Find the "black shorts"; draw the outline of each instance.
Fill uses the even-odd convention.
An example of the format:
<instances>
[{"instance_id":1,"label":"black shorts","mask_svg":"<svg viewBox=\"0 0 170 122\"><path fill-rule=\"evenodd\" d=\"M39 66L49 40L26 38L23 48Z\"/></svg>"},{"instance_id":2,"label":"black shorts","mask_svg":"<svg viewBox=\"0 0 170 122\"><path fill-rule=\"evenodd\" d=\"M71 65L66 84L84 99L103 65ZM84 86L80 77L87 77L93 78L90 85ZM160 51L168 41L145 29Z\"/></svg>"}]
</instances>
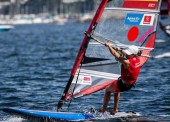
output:
<instances>
[{"instance_id":1,"label":"black shorts","mask_svg":"<svg viewBox=\"0 0 170 122\"><path fill-rule=\"evenodd\" d=\"M121 92L130 90L134 85L135 84L130 84L128 85L123 82L120 76L118 79L118 81L117 86L120 91Z\"/></svg>"}]
</instances>

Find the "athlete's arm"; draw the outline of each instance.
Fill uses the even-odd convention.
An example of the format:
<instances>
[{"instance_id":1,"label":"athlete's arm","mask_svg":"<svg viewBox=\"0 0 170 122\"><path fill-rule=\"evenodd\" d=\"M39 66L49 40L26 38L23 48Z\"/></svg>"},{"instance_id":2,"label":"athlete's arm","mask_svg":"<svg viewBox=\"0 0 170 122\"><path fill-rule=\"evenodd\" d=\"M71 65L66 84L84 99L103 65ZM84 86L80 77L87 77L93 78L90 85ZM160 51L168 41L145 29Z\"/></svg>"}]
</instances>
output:
<instances>
[{"instance_id":1,"label":"athlete's arm","mask_svg":"<svg viewBox=\"0 0 170 122\"><path fill-rule=\"evenodd\" d=\"M129 68L128 67L130 63L129 60L128 60L121 56L120 55L109 43L105 43L105 46L109 48L109 50L114 57L121 63L123 64L125 68Z\"/></svg>"},{"instance_id":2,"label":"athlete's arm","mask_svg":"<svg viewBox=\"0 0 170 122\"><path fill-rule=\"evenodd\" d=\"M122 53L125 57L127 55L126 52L123 51L120 47L116 47L115 49L120 52L121 52L121 55Z\"/></svg>"}]
</instances>

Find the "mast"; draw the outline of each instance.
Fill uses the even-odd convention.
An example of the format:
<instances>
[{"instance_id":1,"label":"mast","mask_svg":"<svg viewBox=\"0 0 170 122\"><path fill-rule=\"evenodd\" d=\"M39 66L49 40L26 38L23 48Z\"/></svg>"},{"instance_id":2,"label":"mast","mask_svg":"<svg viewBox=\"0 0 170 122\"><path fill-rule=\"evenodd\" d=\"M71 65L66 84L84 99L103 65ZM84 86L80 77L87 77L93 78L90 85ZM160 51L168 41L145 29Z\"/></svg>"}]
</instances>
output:
<instances>
[{"instance_id":1,"label":"mast","mask_svg":"<svg viewBox=\"0 0 170 122\"><path fill-rule=\"evenodd\" d=\"M66 100L66 95L68 91L70 86L75 74L76 74L76 72L79 66L83 59L84 55L86 51L89 40L90 39L86 36L85 36L80 47L79 52L76 59L70 75L70 77L68 81L62 96L61 97L59 101L57 106L57 110L59 110L64 104ZM97 23L98 23L103 12L105 7L106 7L107 3L111 0L102 0L102 1L99 6L93 19L87 31L87 33L91 33L91 32L95 27Z\"/></svg>"}]
</instances>

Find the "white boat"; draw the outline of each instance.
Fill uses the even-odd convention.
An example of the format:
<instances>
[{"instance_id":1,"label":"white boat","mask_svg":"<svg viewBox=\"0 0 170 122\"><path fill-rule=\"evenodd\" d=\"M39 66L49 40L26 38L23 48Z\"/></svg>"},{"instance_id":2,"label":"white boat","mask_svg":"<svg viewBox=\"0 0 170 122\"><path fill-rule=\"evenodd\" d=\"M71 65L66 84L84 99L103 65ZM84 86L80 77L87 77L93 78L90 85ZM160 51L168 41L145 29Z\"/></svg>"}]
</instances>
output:
<instances>
[{"instance_id":1,"label":"white boat","mask_svg":"<svg viewBox=\"0 0 170 122\"><path fill-rule=\"evenodd\" d=\"M14 28L14 26L8 25L0 25L0 32L8 31Z\"/></svg>"}]
</instances>

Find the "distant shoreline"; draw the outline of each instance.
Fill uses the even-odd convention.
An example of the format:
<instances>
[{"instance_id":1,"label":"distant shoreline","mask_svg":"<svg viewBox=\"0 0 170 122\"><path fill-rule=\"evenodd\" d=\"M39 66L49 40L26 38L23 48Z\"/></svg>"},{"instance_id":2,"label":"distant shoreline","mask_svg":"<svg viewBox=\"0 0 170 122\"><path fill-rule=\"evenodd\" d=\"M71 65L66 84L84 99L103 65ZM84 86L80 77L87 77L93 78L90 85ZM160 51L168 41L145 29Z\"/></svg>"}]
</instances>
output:
<instances>
[{"instance_id":1,"label":"distant shoreline","mask_svg":"<svg viewBox=\"0 0 170 122\"><path fill-rule=\"evenodd\" d=\"M4 25L9 24L13 25L20 24L33 24L48 23L52 23L63 24L73 22L79 22L83 23L84 22L91 21L93 17L93 12L91 12L91 13L73 15L62 14L53 16L47 13L37 14L39 15L32 14L28 14L14 15L12 18L8 15L0 15L0 24Z\"/></svg>"}]
</instances>

